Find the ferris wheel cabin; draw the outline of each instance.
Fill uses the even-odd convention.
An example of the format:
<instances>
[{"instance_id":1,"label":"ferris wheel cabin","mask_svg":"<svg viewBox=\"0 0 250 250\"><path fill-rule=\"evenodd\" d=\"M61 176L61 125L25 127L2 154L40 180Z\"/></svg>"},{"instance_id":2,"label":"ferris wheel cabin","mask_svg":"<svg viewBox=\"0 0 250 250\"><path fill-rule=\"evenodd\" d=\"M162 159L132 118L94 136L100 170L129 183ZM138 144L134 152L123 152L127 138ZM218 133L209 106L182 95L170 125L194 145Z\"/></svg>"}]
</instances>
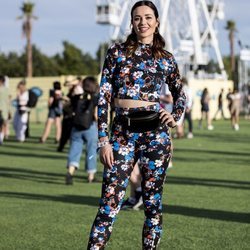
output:
<instances>
[{"instance_id":1,"label":"ferris wheel cabin","mask_svg":"<svg viewBox=\"0 0 250 250\"><path fill-rule=\"evenodd\" d=\"M119 19L120 12L120 8L119 4L115 1L105 0L97 0L96 7L96 22L100 24L111 25L112 25L116 26L120 24L120 17Z\"/></svg>"}]
</instances>

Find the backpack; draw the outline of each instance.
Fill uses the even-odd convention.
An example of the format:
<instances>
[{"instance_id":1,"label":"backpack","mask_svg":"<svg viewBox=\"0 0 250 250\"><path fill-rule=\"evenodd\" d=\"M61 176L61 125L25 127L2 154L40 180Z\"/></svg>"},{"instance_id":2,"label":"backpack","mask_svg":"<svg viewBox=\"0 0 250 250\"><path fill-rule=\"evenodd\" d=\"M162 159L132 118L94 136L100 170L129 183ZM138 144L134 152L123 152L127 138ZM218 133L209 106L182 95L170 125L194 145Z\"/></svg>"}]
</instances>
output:
<instances>
[{"instance_id":1,"label":"backpack","mask_svg":"<svg viewBox=\"0 0 250 250\"><path fill-rule=\"evenodd\" d=\"M38 100L38 96L31 90L33 89L30 89L28 90L29 94L29 99L27 103L27 107L32 108L34 108L36 105Z\"/></svg>"},{"instance_id":2,"label":"backpack","mask_svg":"<svg viewBox=\"0 0 250 250\"><path fill-rule=\"evenodd\" d=\"M80 130L84 130L89 129L93 121L94 111L96 105L95 102L94 98L89 99L85 98L81 98L83 99L79 99L77 105L75 112L73 114L73 124L76 129Z\"/></svg>"},{"instance_id":3,"label":"backpack","mask_svg":"<svg viewBox=\"0 0 250 250\"><path fill-rule=\"evenodd\" d=\"M28 90L29 94L29 99L27 105L27 107L32 108L34 108L36 105L38 101L38 99L41 95L42 97L43 91L38 87L32 87L32 88Z\"/></svg>"}]
</instances>

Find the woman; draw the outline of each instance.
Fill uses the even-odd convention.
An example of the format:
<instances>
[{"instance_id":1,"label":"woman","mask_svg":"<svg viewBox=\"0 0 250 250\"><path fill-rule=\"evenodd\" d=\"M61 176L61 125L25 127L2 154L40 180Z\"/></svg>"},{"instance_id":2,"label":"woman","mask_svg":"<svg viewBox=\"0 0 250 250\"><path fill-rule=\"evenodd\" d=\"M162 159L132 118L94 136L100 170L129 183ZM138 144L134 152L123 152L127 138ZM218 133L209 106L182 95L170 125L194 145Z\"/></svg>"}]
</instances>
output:
<instances>
[{"instance_id":1,"label":"woman","mask_svg":"<svg viewBox=\"0 0 250 250\"><path fill-rule=\"evenodd\" d=\"M48 114L48 118L46 122L46 124L43 135L40 139L40 142L43 143L46 141L50 133L52 124L55 122L56 130L56 136L55 143L59 142L61 135L61 125L62 105L62 98L61 83L57 81L56 80L53 84L53 89L50 90L48 104L49 111Z\"/></svg>"},{"instance_id":2,"label":"woman","mask_svg":"<svg viewBox=\"0 0 250 250\"><path fill-rule=\"evenodd\" d=\"M9 100L8 88L5 85L5 76L0 75L0 145L2 145L4 138L4 131L7 125L8 119Z\"/></svg>"},{"instance_id":3,"label":"woman","mask_svg":"<svg viewBox=\"0 0 250 250\"><path fill-rule=\"evenodd\" d=\"M199 122L199 129L203 128L202 127L202 123L203 119L206 119L207 125L207 129L209 130L213 130L214 128L211 123L209 108L210 96L207 88L204 88L203 93L202 91L201 102L201 118Z\"/></svg>"},{"instance_id":4,"label":"woman","mask_svg":"<svg viewBox=\"0 0 250 250\"><path fill-rule=\"evenodd\" d=\"M71 96L71 100L73 111L73 118L72 123L73 127L71 133L70 142L71 140L70 147L68 157L67 172L65 182L66 185L73 185L73 176L76 170L78 170L80 166L80 160L84 144L86 144L85 169L88 173L88 182L90 183L94 181L95 173L96 173L97 155L96 153L97 149L98 134L96 120L97 122L97 95L99 88L99 86L95 78L91 76L89 76L83 79L82 86L82 91L78 92Z\"/></svg>"},{"instance_id":5,"label":"woman","mask_svg":"<svg viewBox=\"0 0 250 250\"><path fill-rule=\"evenodd\" d=\"M239 129L239 117L241 105L241 96L237 89L234 89L233 93L230 95L231 103L230 111L231 117L231 122L232 128L236 131L240 130Z\"/></svg>"},{"instance_id":6,"label":"woman","mask_svg":"<svg viewBox=\"0 0 250 250\"><path fill-rule=\"evenodd\" d=\"M28 114L29 109L28 109L27 105L29 98L28 90L26 88L26 83L23 79L22 81L18 83L17 88L17 110L16 110L13 122L16 138L18 141L23 142L25 141L26 137L25 133L27 128Z\"/></svg>"},{"instance_id":7,"label":"woman","mask_svg":"<svg viewBox=\"0 0 250 250\"><path fill-rule=\"evenodd\" d=\"M171 156L171 143L169 135L169 127L175 127L178 120L183 113L185 102L185 97L182 86L177 65L172 55L163 49L165 45L165 41L159 33L159 18L157 9L151 1L138 1L131 9L131 19L132 31L125 43L115 44L108 50L103 69L98 107L98 119L100 158L104 166L102 193L99 209L90 234L88 249L104 249L110 236L115 218L120 209L134 164L139 160L142 179L142 189L145 217L143 232L143 249L155 249L160 239L162 228L162 209L161 200L166 170ZM172 114L159 107L161 88L163 84L168 84L174 99L174 105ZM111 131L111 138L108 137L107 111L110 100L114 101L116 115Z\"/></svg>"}]
</instances>

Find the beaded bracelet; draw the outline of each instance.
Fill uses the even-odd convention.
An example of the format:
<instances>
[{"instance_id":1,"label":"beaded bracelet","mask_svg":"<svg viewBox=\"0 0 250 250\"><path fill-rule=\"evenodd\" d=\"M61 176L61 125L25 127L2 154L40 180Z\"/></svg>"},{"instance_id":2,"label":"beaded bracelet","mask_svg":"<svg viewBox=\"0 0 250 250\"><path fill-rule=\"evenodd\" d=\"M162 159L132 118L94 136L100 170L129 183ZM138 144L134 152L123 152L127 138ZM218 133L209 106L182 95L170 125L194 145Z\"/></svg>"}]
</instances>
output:
<instances>
[{"instance_id":1,"label":"beaded bracelet","mask_svg":"<svg viewBox=\"0 0 250 250\"><path fill-rule=\"evenodd\" d=\"M99 141L97 145L98 147L99 148L103 147L109 144L109 141L100 141L100 143Z\"/></svg>"}]
</instances>

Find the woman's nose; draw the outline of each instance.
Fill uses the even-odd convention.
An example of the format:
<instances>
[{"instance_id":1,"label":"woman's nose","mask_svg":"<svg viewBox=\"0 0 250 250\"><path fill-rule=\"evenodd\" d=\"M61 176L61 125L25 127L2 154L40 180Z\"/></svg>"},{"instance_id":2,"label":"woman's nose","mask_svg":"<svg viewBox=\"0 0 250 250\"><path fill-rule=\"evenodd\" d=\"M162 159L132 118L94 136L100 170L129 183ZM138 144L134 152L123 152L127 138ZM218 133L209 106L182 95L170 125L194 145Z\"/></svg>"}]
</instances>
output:
<instances>
[{"instance_id":1,"label":"woman's nose","mask_svg":"<svg viewBox=\"0 0 250 250\"><path fill-rule=\"evenodd\" d=\"M139 21L141 22L138 24L143 25L146 23L146 19L144 18L143 18Z\"/></svg>"}]
</instances>

